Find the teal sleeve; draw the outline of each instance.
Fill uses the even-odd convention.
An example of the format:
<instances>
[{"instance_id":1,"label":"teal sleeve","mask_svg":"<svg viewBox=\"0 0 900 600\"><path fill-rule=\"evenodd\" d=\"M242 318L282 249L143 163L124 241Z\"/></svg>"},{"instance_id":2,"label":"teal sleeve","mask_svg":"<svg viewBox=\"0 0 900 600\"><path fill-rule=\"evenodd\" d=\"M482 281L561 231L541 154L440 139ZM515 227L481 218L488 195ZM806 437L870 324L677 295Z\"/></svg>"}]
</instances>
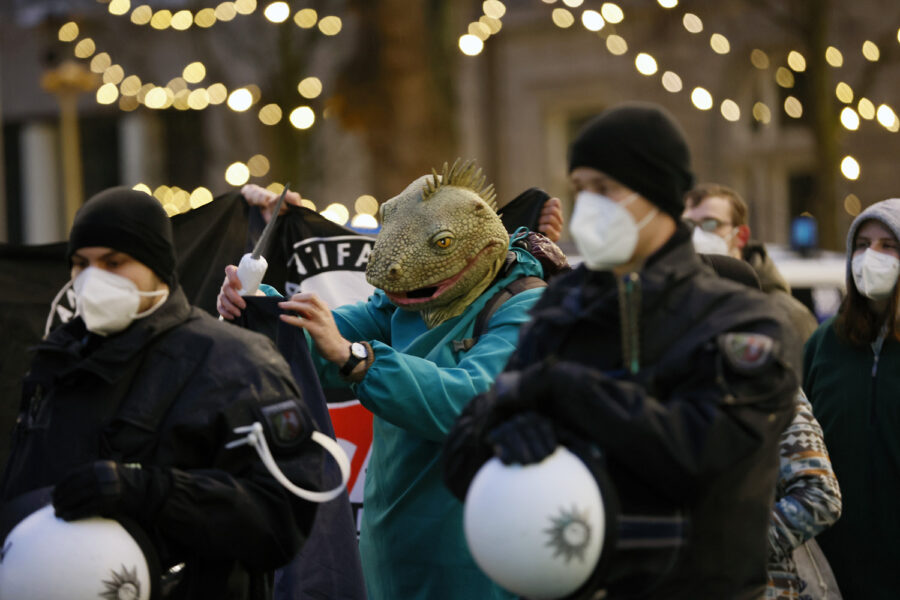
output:
<instances>
[{"instance_id":1,"label":"teal sleeve","mask_svg":"<svg viewBox=\"0 0 900 600\"><path fill-rule=\"evenodd\" d=\"M272 297L284 297L280 292L278 292L276 288L268 284L261 283L258 289L263 292L265 296Z\"/></svg>"},{"instance_id":2,"label":"teal sleeve","mask_svg":"<svg viewBox=\"0 0 900 600\"><path fill-rule=\"evenodd\" d=\"M528 311L542 293L543 289L533 289L518 294L503 304L492 317L486 330L475 345L453 366L441 366L431 359L433 354L425 358L398 352L385 343L373 342L375 360L361 383L355 386L360 402L379 417L420 437L439 442L443 440L463 409L474 396L488 390L496 377L504 367L516 346L520 326L529 320ZM450 354L451 349L435 349L439 354L442 350Z\"/></svg>"}]
</instances>

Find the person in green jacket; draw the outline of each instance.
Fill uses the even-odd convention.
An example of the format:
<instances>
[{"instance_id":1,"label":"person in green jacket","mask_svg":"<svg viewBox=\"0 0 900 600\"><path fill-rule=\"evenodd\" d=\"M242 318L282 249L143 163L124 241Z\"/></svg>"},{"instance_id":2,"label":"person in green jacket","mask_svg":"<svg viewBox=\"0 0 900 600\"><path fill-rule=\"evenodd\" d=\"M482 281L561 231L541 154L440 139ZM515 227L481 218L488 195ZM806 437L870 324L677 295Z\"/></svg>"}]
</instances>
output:
<instances>
[{"instance_id":1,"label":"person in green jacket","mask_svg":"<svg viewBox=\"0 0 900 600\"><path fill-rule=\"evenodd\" d=\"M513 597L488 579L478 568L468 550L462 527L462 504L442 485L440 455L445 436L472 397L487 391L515 348L520 326L529 320L528 312L543 291L541 263L507 234L495 209L493 190L471 163L455 164L438 175L420 177L382 207L383 229L377 237L367 267L367 280L377 288L368 301L331 309L313 293L299 293L282 303L284 321L305 329L313 343L313 356L323 386L350 385L360 402L374 414L374 438L366 479L360 539L361 555L369 600L505 599ZM219 298L221 314L230 319L243 308L234 267L226 268L227 279ZM478 316L496 294L527 278L538 287L517 291L496 308L482 330L476 331Z\"/></svg>"},{"instance_id":2,"label":"person in green jacket","mask_svg":"<svg viewBox=\"0 0 900 600\"><path fill-rule=\"evenodd\" d=\"M900 328L897 284L900 262L900 199L888 199L870 206L854 219L847 235L847 294L837 315L820 326L806 344L804 360L804 387L822 429L843 497L843 513L839 520L817 538L829 562L841 591L845 598L896 599L900 593L900 448Z\"/></svg>"}]
</instances>

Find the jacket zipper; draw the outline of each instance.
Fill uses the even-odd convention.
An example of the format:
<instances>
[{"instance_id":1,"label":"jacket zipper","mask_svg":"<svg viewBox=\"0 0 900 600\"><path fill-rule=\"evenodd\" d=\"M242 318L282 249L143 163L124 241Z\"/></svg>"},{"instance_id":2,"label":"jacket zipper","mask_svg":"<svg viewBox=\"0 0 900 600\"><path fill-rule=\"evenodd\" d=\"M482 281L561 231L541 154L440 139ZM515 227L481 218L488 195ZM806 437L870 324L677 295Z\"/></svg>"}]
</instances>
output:
<instances>
[{"instance_id":1,"label":"jacket zipper","mask_svg":"<svg viewBox=\"0 0 900 600\"><path fill-rule=\"evenodd\" d=\"M640 369L639 336L640 332L639 321L641 298L641 288L640 277L635 271L626 275L618 282L622 354L623 364L630 374L636 374Z\"/></svg>"},{"instance_id":2,"label":"jacket zipper","mask_svg":"<svg viewBox=\"0 0 900 600\"><path fill-rule=\"evenodd\" d=\"M870 409L869 413L870 425L874 426L876 419L876 389L877 373L880 355L880 353L883 348L884 339L880 344L876 343L871 344L874 358L871 374L870 393Z\"/></svg>"}]
</instances>

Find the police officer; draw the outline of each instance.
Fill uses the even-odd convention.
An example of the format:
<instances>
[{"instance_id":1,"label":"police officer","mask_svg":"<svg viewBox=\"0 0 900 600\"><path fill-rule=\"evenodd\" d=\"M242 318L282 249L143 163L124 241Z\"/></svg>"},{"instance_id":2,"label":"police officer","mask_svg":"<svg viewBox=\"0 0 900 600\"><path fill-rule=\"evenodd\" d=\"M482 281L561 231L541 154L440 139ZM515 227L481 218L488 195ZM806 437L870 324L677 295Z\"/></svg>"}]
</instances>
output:
<instances>
[{"instance_id":1,"label":"police officer","mask_svg":"<svg viewBox=\"0 0 900 600\"><path fill-rule=\"evenodd\" d=\"M266 470L251 446L225 447L238 436L233 429L260 421L282 471L298 485L319 490L322 454L310 438L314 427L287 365L266 337L220 322L189 304L177 281L171 224L160 204L148 194L115 187L91 198L77 213L67 245L78 315L42 340L24 382L21 410L0 490L4 511L22 505L21 498L40 496L39 490L52 489L51 499L57 516L68 521L94 516L128 519L149 535L167 581L154 583L172 598L268 598L270 572L292 559L311 528L316 505L293 498Z\"/></svg>"},{"instance_id":2,"label":"police officer","mask_svg":"<svg viewBox=\"0 0 900 600\"><path fill-rule=\"evenodd\" d=\"M664 111L652 105L636 104L610 109L587 124L571 146L570 179L577 192L570 230L584 261L574 272L553 281L534 309L532 322L525 327L516 353L489 393L476 397L457 421L445 447L445 482L461 500L479 467L494 454L505 463L538 463L559 443L588 446L581 456L607 473L616 491L605 499L621 508L594 574L573 596L587 598L605 589L607 598L698 599L757 598L766 585L766 536L777 471L777 438L791 418L799 348L764 295L707 271L691 245L691 232L681 221L684 194L692 184L688 149L680 129Z\"/></svg>"}]
</instances>

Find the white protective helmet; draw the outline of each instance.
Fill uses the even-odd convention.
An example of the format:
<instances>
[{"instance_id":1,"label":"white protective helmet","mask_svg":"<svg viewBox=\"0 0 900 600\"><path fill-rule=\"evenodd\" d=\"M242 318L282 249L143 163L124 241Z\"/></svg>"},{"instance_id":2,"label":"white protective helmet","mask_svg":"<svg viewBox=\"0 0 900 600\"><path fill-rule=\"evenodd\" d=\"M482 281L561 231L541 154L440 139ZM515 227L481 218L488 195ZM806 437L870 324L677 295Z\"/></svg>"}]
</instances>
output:
<instances>
[{"instance_id":1,"label":"white protective helmet","mask_svg":"<svg viewBox=\"0 0 900 600\"><path fill-rule=\"evenodd\" d=\"M117 521L103 518L93 518L67 522L56 517L52 505L47 505L24 519L9 533L0 552L0 600L149 600L151 596L151 569L147 558L134 537Z\"/></svg>"},{"instance_id":2,"label":"white protective helmet","mask_svg":"<svg viewBox=\"0 0 900 600\"><path fill-rule=\"evenodd\" d=\"M464 530L469 548L478 566L495 582L513 593L535 600L565 597L575 591L589 579L599 561L606 532L606 515L600 489L592 473L576 455L561 446L541 462L530 465L505 465L497 458L490 459L477 473L467 493L464 510Z\"/></svg>"}]
</instances>

